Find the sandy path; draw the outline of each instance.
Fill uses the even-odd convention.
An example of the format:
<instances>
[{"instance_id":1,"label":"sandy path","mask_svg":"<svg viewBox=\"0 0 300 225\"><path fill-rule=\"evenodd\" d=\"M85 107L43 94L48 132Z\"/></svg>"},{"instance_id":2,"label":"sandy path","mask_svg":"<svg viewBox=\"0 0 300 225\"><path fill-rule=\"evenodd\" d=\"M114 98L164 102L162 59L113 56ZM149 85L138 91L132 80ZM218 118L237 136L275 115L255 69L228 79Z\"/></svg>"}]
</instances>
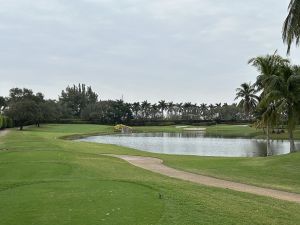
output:
<instances>
[{"instance_id":1,"label":"sandy path","mask_svg":"<svg viewBox=\"0 0 300 225\"><path fill-rule=\"evenodd\" d=\"M196 174L183 171L179 170L163 165L163 161L156 158L135 156L123 155L115 155L107 154L110 156L116 157L124 160L135 166L157 173L165 175L170 177L192 182L203 185L211 186L221 188L229 189L242 192L245 192L258 195L271 197L277 199L300 203L300 194L292 193L271 189L258 187L250 185L234 182L224 180L210 177Z\"/></svg>"}]
</instances>

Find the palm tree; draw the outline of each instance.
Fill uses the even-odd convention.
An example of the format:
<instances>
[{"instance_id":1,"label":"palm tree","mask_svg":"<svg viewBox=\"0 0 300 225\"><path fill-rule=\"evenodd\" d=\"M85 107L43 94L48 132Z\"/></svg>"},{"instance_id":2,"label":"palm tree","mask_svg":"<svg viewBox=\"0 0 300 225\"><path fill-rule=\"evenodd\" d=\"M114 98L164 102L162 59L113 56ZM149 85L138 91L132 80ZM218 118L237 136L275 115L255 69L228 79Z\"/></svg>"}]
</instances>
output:
<instances>
[{"instance_id":1,"label":"palm tree","mask_svg":"<svg viewBox=\"0 0 300 225\"><path fill-rule=\"evenodd\" d=\"M209 119L211 120L215 119L215 106L213 104L209 104L208 108L209 110Z\"/></svg>"},{"instance_id":2,"label":"palm tree","mask_svg":"<svg viewBox=\"0 0 300 225\"><path fill-rule=\"evenodd\" d=\"M174 109L176 110L174 110L176 117L180 119L181 118L182 120L183 105L183 103L176 103Z\"/></svg>"},{"instance_id":3,"label":"palm tree","mask_svg":"<svg viewBox=\"0 0 300 225\"><path fill-rule=\"evenodd\" d=\"M161 111L161 117L164 118L164 111L167 107L167 102L166 104L165 100L162 100L158 102L158 107Z\"/></svg>"},{"instance_id":4,"label":"palm tree","mask_svg":"<svg viewBox=\"0 0 300 225\"><path fill-rule=\"evenodd\" d=\"M257 105L258 101L258 97L256 94L257 91L256 90L254 85L253 85L249 82L250 83L245 83L241 84L240 88L237 88L236 91L236 96L235 100L240 99L241 99L238 105L243 108L245 114L248 120L249 118L250 120L250 115L255 109Z\"/></svg>"},{"instance_id":5,"label":"palm tree","mask_svg":"<svg viewBox=\"0 0 300 225\"><path fill-rule=\"evenodd\" d=\"M196 119L198 114L198 107L197 103L193 104L192 104L189 111L191 112L189 112L190 114L189 119Z\"/></svg>"},{"instance_id":6,"label":"palm tree","mask_svg":"<svg viewBox=\"0 0 300 225\"><path fill-rule=\"evenodd\" d=\"M248 61L248 65L249 64L255 67L256 67L259 73L256 80L255 86L257 86L257 91L262 91L262 95L264 95L263 90L264 92L264 87L266 82L267 83L269 78L279 73L280 69L283 64L288 63L288 60L281 57L282 56L277 55L277 51L275 51L273 55L260 56L253 58Z\"/></svg>"},{"instance_id":7,"label":"palm tree","mask_svg":"<svg viewBox=\"0 0 300 225\"><path fill-rule=\"evenodd\" d=\"M207 104L203 103L200 105L200 109L202 117L204 120L207 119L207 113L208 109Z\"/></svg>"},{"instance_id":8,"label":"palm tree","mask_svg":"<svg viewBox=\"0 0 300 225\"><path fill-rule=\"evenodd\" d=\"M287 49L287 53L291 52L290 51L291 45L295 40L296 44L297 45L298 45L300 40L300 0L291 0L289 5L288 8L289 12L287 17L285 20L283 27L282 35L284 43L286 43L288 47Z\"/></svg>"},{"instance_id":9,"label":"palm tree","mask_svg":"<svg viewBox=\"0 0 300 225\"><path fill-rule=\"evenodd\" d=\"M173 102L169 102L168 104L167 102L167 113L169 118L172 118L175 104Z\"/></svg>"},{"instance_id":10,"label":"palm tree","mask_svg":"<svg viewBox=\"0 0 300 225\"><path fill-rule=\"evenodd\" d=\"M222 103L216 103L215 106L215 110L216 118L219 119L220 119L221 113Z\"/></svg>"},{"instance_id":11,"label":"palm tree","mask_svg":"<svg viewBox=\"0 0 300 225\"><path fill-rule=\"evenodd\" d=\"M150 108L150 112L151 116L152 119L156 119L157 118L157 114L159 114L159 106L157 104L153 104Z\"/></svg>"},{"instance_id":12,"label":"palm tree","mask_svg":"<svg viewBox=\"0 0 300 225\"><path fill-rule=\"evenodd\" d=\"M201 119L201 112L200 105L197 105L197 103L194 104L194 110L193 108L194 114L194 119L199 120Z\"/></svg>"},{"instance_id":13,"label":"palm tree","mask_svg":"<svg viewBox=\"0 0 300 225\"><path fill-rule=\"evenodd\" d=\"M184 119L188 119L190 112L191 106L192 108L192 103L191 102L187 102L185 103L184 103L182 107L183 107Z\"/></svg>"},{"instance_id":14,"label":"palm tree","mask_svg":"<svg viewBox=\"0 0 300 225\"><path fill-rule=\"evenodd\" d=\"M290 152L294 152L296 151L295 147L294 138L293 132L299 119L300 107L300 78L299 67L291 67L289 63L287 63L282 66L279 74L271 77L266 87L266 91L265 100L269 102L275 101L278 105L278 111L286 115L287 117L287 125L289 137L290 145Z\"/></svg>"},{"instance_id":15,"label":"palm tree","mask_svg":"<svg viewBox=\"0 0 300 225\"><path fill-rule=\"evenodd\" d=\"M291 67L289 60L285 59L275 53L273 55L269 55L261 57L253 58L248 62L253 64L257 68L260 74L257 78L256 86L262 91L260 98L266 102L265 105L271 104L276 105L275 109L278 110L278 113L285 114L287 118L289 136L290 144L290 151L293 152L295 151L293 132L298 119L300 104L300 71L299 67ZM268 106L263 106L266 108ZM266 114L267 116L271 114Z\"/></svg>"},{"instance_id":16,"label":"palm tree","mask_svg":"<svg viewBox=\"0 0 300 225\"><path fill-rule=\"evenodd\" d=\"M148 103L147 100L143 101L141 104L141 108L143 111L143 115L144 119L147 119L149 115L149 111L151 106L151 103Z\"/></svg>"},{"instance_id":17,"label":"palm tree","mask_svg":"<svg viewBox=\"0 0 300 225\"><path fill-rule=\"evenodd\" d=\"M277 109L276 104L272 101L266 101L265 98L268 92L268 88L267 87L272 77L277 76L280 72L280 67L287 61L278 55L277 56L277 51L272 55L260 56L250 59L248 63L257 68L259 74L257 77L255 85L257 87L257 91L261 91L260 98L260 102L257 108L258 120L258 125L262 128L267 127L267 156L272 154L270 147L270 127L273 126L278 114L277 113Z\"/></svg>"},{"instance_id":18,"label":"palm tree","mask_svg":"<svg viewBox=\"0 0 300 225\"><path fill-rule=\"evenodd\" d=\"M270 129L275 125L276 125L279 119L279 114L277 108L276 102L268 102L263 99L259 104L257 109L258 117L257 127L261 128L265 128L266 127L267 150L267 156L269 156L273 155L272 150L270 144Z\"/></svg>"},{"instance_id":19,"label":"palm tree","mask_svg":"<svg viewBox=\"0 0 300 225\"><path fill-rule=\"evenodd\" d=\"M141 106L139 102L134 102L131 106L131 108L134 113L135 117L138 118L138 114L141 108Z\"/></svg>"}]
</instances>

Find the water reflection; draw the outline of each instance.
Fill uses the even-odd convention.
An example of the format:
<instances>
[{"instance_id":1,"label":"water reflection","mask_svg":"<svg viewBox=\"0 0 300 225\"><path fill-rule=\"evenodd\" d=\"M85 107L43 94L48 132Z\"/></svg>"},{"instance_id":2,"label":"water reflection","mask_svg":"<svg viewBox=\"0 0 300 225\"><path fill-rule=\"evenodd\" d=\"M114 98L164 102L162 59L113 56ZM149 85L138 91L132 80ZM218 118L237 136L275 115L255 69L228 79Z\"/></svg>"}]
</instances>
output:
<instances>
[{"instance_id":1,"label":"water reflection","mask_svg":"<svg viewBox=\"0 0 300 225\"><path fill-rule=\"evenodd\" d=\"M79 140L82 141L93 142L118 145L156 153L174 154L183 155L215 156L238 157L243 157L266 156L267 152L266 147L266 142L263 140L250 139L234 138L205 137L203 132L193 132L171 133L162 132L160 133L142 133L122 134L118 134L98 136L89 137ZM289 141L272 141L271 145L274 155L277 155L289 153ZM296 142L296 147L300 148L300 143Z\"/></svg>"}]
</instances>

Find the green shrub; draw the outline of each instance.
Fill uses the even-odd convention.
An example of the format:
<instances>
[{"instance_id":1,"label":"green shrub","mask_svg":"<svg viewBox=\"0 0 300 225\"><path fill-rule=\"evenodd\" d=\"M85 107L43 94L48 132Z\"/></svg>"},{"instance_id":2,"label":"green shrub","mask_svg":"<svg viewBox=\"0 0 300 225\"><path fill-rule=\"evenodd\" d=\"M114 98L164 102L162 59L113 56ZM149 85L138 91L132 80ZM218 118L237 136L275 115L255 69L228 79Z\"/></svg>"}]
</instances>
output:
<instances>
[{"instance_id":1,"label":"green shrub","mask_svg":"<svg viewBox=\"0 0 300 225\"><path fill-rule=\"evenodd\" d=\"M6 127L9 128L13 128L14 127L14 123L12 119L8 117L7 118L7 122Z\"/></svg>"},{"instance_id":2,"label":"green shrub","mask_svg":"<svg viewBox=\"0 0 300 225\"><path fill-rule=\"evenodd\" d=\"M14 124L13 125L13 120L10 118L6 116L0 115L0 129L11 128L12 128Z\"/></svg>"},{"instance_id":3,"label":"green shrub","mask_svg":"<svg viewBox=\"0 0 300 225\"><path fill-rule=\"evenodd\" d=\"M8 117L4 116L2 118L2 129L5 129L7 126L7 118Z\"/></svg>"}]
</instances>

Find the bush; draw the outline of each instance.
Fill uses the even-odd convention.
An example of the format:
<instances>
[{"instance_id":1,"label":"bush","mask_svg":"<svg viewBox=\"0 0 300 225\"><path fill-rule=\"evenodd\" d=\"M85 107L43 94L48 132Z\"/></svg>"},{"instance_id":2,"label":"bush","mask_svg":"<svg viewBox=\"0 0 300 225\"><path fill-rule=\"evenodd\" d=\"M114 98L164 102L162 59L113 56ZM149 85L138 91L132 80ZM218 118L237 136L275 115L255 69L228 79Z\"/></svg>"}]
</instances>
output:
<instances>
[{"instance_id":1,"label":"bush","mask_svg":"<svg viewBox=\"0 0 300 225\"><path fill-rule=\"evenodd\" d=\"M7 127L7 123L8 117L4 116L2 122L2 129L8 128Z\"/></svg>"},{"instance_id":2,"label":"bush","mask_svg":"<svg viewBox=\"0 0 300 225\"><path fill-rule=\"evenodd\" d=\"M11 128L15 127L14 126L13 120L10 118L6 116L0 115L0 129Z\"/></svg>"},{"instance_id":3,"label":"bush","mask_svg":"<svg viewBox=\"0 0 300 225\"><path fill-rule=\"evenodd\" d=\"M131 132L132 130L132 128L122 124L118 124L114 126L114 131L117 132Z\"/></svg>"},{"instance_id":4,"label":"bush","mask_svg":"<svg viewBox=\"0 0 300 225\"><path fill-rule=\"evenodd\" d=\"M7 122L6 127L9 128L13 128L14 127L14 123L12 119L8 117L7 118Z\"/></svg>"}]
</instances>

